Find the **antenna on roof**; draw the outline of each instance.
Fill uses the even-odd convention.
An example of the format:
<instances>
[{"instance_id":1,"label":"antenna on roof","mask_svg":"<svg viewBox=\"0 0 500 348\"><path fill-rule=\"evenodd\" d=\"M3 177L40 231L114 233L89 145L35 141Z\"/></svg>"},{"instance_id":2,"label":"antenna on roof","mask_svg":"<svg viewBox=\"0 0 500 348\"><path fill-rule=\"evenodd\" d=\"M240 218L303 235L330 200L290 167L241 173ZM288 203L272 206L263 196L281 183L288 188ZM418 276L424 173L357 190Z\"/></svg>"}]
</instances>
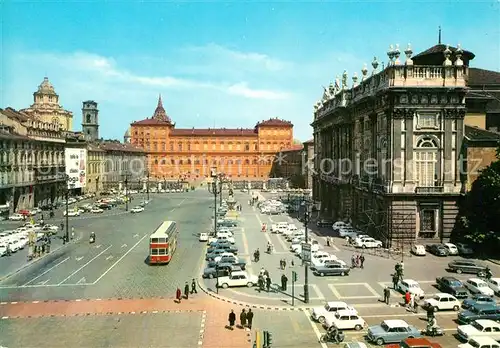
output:
<instances>
[{"instance_id":1,"label":"antenna on roof","mask_svg":"<svg viewBox=\"0 0 500 348\"><path fill-rule=\"evenodd\" d=\"M442 33L441 26L439 26L438 37L438 44L441 44L441 35Z\"/></svg>"}]
</instances>

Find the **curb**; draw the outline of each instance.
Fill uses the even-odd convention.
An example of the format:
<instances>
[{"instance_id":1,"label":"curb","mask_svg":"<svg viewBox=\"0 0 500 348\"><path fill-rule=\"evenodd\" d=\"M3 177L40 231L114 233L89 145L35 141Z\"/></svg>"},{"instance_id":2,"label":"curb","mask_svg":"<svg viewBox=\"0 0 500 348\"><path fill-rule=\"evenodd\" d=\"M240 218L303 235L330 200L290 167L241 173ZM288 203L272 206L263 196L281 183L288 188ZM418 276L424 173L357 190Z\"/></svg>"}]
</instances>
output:
<instances>
[{"instance_id":1,"label":"curb","mask_svg":"<svg viewBox=\"0 0 500 348\"><path fill-rule=\"evenodd\" d=\"M0 277L0 283L19 273L25 269L33 265L34 265L42 260L47 258L48 256L52 256L57 252L66 247L72 244L74 244L82 239L82 235L80 233L80 237L73 240L68 243L60 245L60 246L54 249L49 253L42 256L34 260L32 260L28 262L19 268L9 273L2 277Z\"/></svg>"},{"instance_id":2,"label":"curb","mask_svg":"<svg viewBox=\"0 0 500 348\"><path fill-rule=\"evenodd\" d=\"M314 307L306 306L293 306L295 307L287 306L280 306L266 305L256 304L240 301L235 300L219 295L205 288L203 282L198 278L197 280L198 286L204 293L213 298L217 300L247 308L267 310L274 311L297 311L312 310Z\"/></svg>"},{"instance_id":3,"label":"curb","mask_svg":"<svg viewBox=\"0 0 500 348\"><path fill-rule=\"evenodd\" d=\"M175 300L175 297L165 297L161 296L159 297L128 297L106 298L102 299L100 298L96 298L74 299L70 300L66 299L58 300L44 300L22 301L12 301L0 302L0 305L9 305L24 304L28 304L49 303L76 302L105 301L138 300Z\"/></svg>"}]
</instances>

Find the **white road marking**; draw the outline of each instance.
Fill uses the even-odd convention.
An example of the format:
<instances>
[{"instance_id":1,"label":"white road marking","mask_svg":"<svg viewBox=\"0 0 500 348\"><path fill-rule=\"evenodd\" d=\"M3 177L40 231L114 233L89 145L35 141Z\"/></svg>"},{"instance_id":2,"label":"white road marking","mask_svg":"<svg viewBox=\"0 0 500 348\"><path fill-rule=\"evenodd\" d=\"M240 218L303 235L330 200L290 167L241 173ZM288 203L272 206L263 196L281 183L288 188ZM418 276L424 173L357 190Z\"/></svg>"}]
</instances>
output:
<instances>
[{"instance_id":1,"label":"white road marking","mask_svg":"<svg viewBox=\"0 0 500 348\"><path fill-rule=\"evenodd\" d=\"M91 284L95 284L97 283L109 272L124 258L135 248L136 248L138 244L144 240L144 239L149 236L146 234L138 241L124 254L114 263L100 276Z\"/></svg>"},{"instance_id":2,"label":"white road marking","mask_svg":"<svg viewBox=\"0 0 500 348\"><path fill-rule=\"evenodd\" d=\"M80 261L85 257L81 256L83 257L78 257L74 258L77 260L75 261Z\"/></svg>"},{"instance_id":3,"label":"white road marking","mask_svg":"<svg viewBox=\"0 0 500 348\"><path fill-rule=\"evenodd\" d=\"M342 297L340 293L338 292L333 284L328 284L328 288L329 287L331 291L337 299L341 299Z\"/></svg>"},{"instance_id":4,"label":"white road marking","mask_svg":"<svg viewBox=\"0 0 500 348\"><path fill-rule=\"evenodd\" d=\"M112 245L109 246L101 252L86 263L82 266L72 273L62 281L57 285L60 285L69 279L84 268L89 264L100 256L109 249L110 249Z\"/></svg>"},{"instance_id":5,"label":"white road marking","mask_svg":"<svg viewBox=\"0 0 500 348\"><path fill-rule=\"evenodd\" d=\"M311 286L314 290L319 298L324 299L325 299L325 296L324 295L319 288L320 287L316 284L311 284Z\"/></svg>"},{"instance_id":6,"label":"white road marking","mask_svg":"<svg viewBox=\"0 0 500 348\"><path fill-rule=\"evenodd\" d=\"M49 282L50 279L46 279L48 280L42 281L37 283L37 285L44 285L48 282Z\"/></svg>"},{"instance_id":7,"label":"white road marking","mask_svg":"<svg viewBox=\"0 0 500 348\"><path fill-rule=\"evenodd\" d=\"M302 309L302 311L311 325L312 328L317 337L318 341L318 342L322 348L328 348L327 344L325 343L320 342L320 339L322 335L315 323L311 320L310 314L308 310Z\"/></svg>"},{"instance_id":8,"label":"white road marking","mask_svg":"<svg viewBox=\"0 0 500 348\"><path fill-rule=\"evenodd\" d=\"M139 234L134 234L133 237L135 238L139 237Z\"/></svg>"},{"instance_id":9,"label":"white road marking","mask_svg":"<svg viewBox=\"0 0 500 348\"><path fill-rule=\"evenodd\" d=\"M248 242L246 235L245 230L244 228L241 228L242 244L243 242L244 251L246 255L250 255L249 249ZM251 257L248 257L248 265L251 266L252 264Z\"/></svg>"},{"instance_id":10,"label":"white road marking","mask_svg":"<svg viewBox=\"0 0 500 348\"><path fill-rule=\"evenodd\" d=\"M76 283L78 284L85 283L86 282L86 278L84 277L83 277Z\"/></svg>"},{"instance_id":11,"label":"white road marking","mask_svg":"<svg viewBox=\"0 0 500 348\"><path fill-rule=\"evenodd\" d=\"M290 248L286 245L286 243L283 238L282 235L277 235L278 240L280 244L283 248L284 250L289 251Z\"/></svg>"},{"instance_id":12,"label":"white road marking","mask_svg":"<svg viewBox=\"0 0 500 348\"><path fill-rule=\"evenodd\" d=\"M97 249L101 248L102 245L99 244L98 246L97 244L95 248Z\"/></svg>"},{"instance_id":13,"label":"white road marking","mask_svg":"<svg viewBox=\"0 0 500 348\"><path fill-rule=\"evenodd\" d=\"M124 244L120 247L123 248L127 247L127 244Z\"/></svg>"},{"instance_id":14,"label":"white road marking","mask_svg":"<svg viewBox=\"0 0 500 348\"><path fill-rule=\"evenodd\" d=\"M110 260L113 259L113 255L108 255L110 256L106 257L106 260Z\"/></svg>"},{"instance_id":15,"label":"white road marking","mask_svg":"<svg viewBox=\"0 0 500 348\"><path fill-rule=\"evenodd\" d=\"M67 258L61 261L52 267L48 269L41 274L34 278L29 281L21 286L22 287L29 285L29 284L38 279L55 268L69 259L69 257L67 257Z\"/></svg>"}]
</instances>

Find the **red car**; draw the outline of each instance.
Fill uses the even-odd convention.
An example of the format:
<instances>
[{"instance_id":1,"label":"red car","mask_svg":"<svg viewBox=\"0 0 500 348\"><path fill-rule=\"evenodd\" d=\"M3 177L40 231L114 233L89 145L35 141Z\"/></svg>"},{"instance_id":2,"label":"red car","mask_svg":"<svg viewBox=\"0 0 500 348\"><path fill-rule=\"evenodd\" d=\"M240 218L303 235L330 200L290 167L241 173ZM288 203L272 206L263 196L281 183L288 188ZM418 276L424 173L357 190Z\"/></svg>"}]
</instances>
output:
<instances>
[{"instance_id":1,"label":"red car","mask_svg":"<svg viewBox=\"0 0 500 348\"><path fill-rule=\"evenodd\" d=\"M31 212L28 210L22 209L24 210L19 210L18 213L24 216L31 216Z\"/></svg>"},{"instance_id":2,"label":"red car","mask_svg":"<svg viewBox=\"0 0 500 348\"><path fill-rule=\"evenodd\" d=\"M429 341L427 338L408 338L397 344L390 344L385 347L387 348L443 348L440 344Z\"/></svg>"}]
</instances>

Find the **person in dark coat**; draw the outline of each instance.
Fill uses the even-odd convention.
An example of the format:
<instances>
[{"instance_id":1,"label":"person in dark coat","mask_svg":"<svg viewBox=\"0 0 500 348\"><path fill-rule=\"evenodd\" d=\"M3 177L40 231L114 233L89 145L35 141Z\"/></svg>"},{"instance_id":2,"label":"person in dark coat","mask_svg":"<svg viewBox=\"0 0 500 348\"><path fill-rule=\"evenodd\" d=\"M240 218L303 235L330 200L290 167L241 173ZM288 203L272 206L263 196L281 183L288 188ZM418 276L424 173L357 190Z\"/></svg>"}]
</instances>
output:
<instances>
[{"instance_id":1,"label":"person in dark coat","mask_svg":"<svg viewBox=\"0 0 500 348\"><path fill-rule=\"evenodd\" d=\"M361 255L359 258L360 264L360 268L363 269L364 267L365 258L364 255Z\"/></svg>"},{"instance_id":2,"label":"person in dark coat","mask_svg":"<svg viewBox=\"0 0 500 348\"><path fill-rule=\"evenodd\" d=\"M249 309L247 314L246 315L247 325L248 329L251 329L252 327L252 325L254 314L251 309Z\"/></svg>"},{"instance_id":3,"label":"person in dark coat","mask_svg":"<svg viewBox=\"0 0 500 348\"><path fill-rule=\"evenodd\" d=\"M385 287L384 290L384 302L388 305L389 305L390 295L390 291L388 287Z\"/></svg>"},{"instance_id":4,"label":"person in dark coat","mask_svg":"<svg viewBox=\"0 0 500 348\"><path fill-rule=\"evenodd\" d=\"M245 328L246 326L247 317L247 313L246 313L245 309L242 309L242 312L240 314L240 320L241 328Z\"/></svg>"},{"instance_id":5,"label":"person in dark coat","mask_svg":"<svg viewBox=\"0 0 500 348\"><path fill-rule=\"evenodd\" d=\"M231 311L228 318L229 323L229 327L231 330L235 329L233 328L236 320L236 316L233 310L231 310Z\"/></svg>"},{"instance_id":6,"label":"person in dark coat","mask_svg":"<svg viewBox=\"0 0 500 348\"><path fill-rule=\"evenodd\" d=\"M181 301L182 295L181 291L182 290L178 287L176 291L176 299L178 302L179 304Z\"/></svg>"},{"instance_id":7,"label":"person in dark coat","mask_svg":"<svg viewBox=\"0 0 500 348\"><path fill-rule=\"evenodd\" d=\"M271 280L269 276L266 279L266 288L267 292L270 292L271 282Z\"/></svg>"},{"instance_id":8,"label":"person in dark coat","mask_svg":"<svg viewBox=\"0 0 500 348\"><path fill-rule=\"evenodd\" d=\"M189 285L187 281L185 284L184 291L184 295L186 299L188 299L189 293Z\"/></svg>"},{"instance_id":9,"label":"person in dark coat","mask_svg":"<svg viewBox=\"0 0 500 348\"><path fill-rule=\"evenodd\" d=\"M196 283L195 279L192 279L191 288L191 294L196 293L197 295Z\"/></svg>"},{"instance_id":10,"label":"person in dark coat","mask_svg":"<svg viewBox=\"0 0 500 348\"><path fill-rule=\"evenodd\" d=\"M285 274L282 274L281 279L281 287L282 291L286 291L287 289L287 283L288 279Z\"/></svg>"}]
</instances>

